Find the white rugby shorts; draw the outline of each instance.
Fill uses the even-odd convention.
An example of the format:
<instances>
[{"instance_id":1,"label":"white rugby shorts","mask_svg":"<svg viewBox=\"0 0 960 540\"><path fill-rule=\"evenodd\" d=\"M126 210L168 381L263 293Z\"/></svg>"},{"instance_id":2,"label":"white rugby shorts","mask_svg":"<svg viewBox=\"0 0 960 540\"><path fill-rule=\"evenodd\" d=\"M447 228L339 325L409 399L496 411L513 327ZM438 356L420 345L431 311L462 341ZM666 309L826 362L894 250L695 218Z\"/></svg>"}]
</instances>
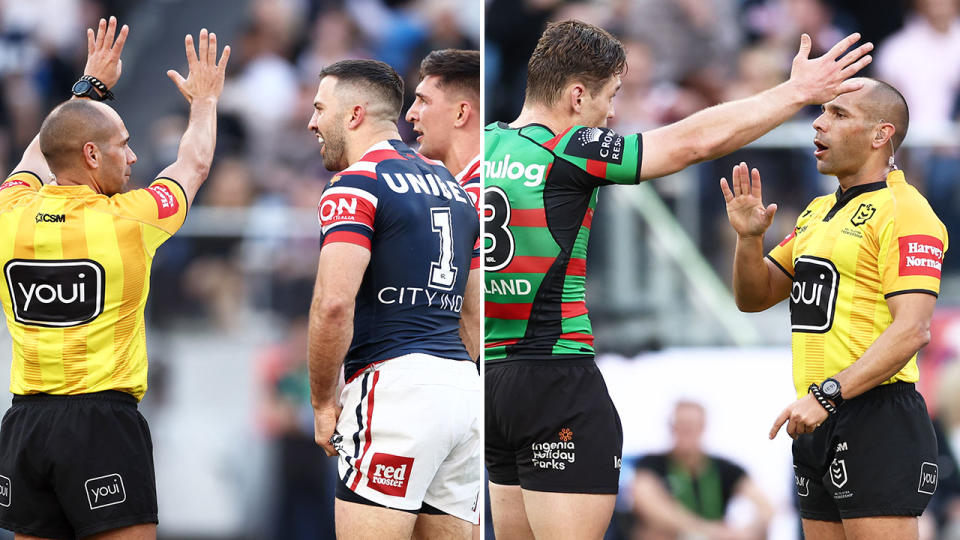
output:
<instances>
[{"instance_id":1,"label":"white rugby shorts","mask_svg":"<svg viewBox=\"0 0 960 540\"><path fill-rule=\"evenodd\" d=\"M475 524L479 523L479 498L482 486L482 459L480 434L481 382L474 362L450 360L423 354L409 354L369 366L343 387L340 398L343 409L338 420L336 432L343 437L337 445L339 477L342 483L356 494L374 503L401 510L419 510L423 502L443 512Z\"/></svg>"}]
</instances>

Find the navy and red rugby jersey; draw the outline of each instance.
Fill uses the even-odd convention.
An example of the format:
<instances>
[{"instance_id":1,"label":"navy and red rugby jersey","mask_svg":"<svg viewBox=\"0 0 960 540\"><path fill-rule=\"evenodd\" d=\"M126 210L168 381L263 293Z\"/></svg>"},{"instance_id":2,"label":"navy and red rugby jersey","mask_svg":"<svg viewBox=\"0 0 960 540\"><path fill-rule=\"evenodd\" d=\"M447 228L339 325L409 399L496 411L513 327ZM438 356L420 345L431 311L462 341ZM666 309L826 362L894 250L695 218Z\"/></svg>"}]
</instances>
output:
<instances>
[{"instance_id":1,"label":"navy and red rugby jersey","mask_svg":"<svg viewBox=\"0 0 960 540\"><path fill-rule=\"evenodd\" d=\"M479 154L456 176L456 179L468 194L475 205L479 213L479 201L481 189L481 162Z\"/></svg>"},{"instance_id":2,"label":"navy and red rugby jersey","mask_svg":"<svg viewBox=\"0 0 960 540\"><path fill-rule=\"evenodd\" d=\"M325 189L318 207L323 246L337 242L347 242L370 248L371 258L356 298L353 339L344 363L347 380L373 363L412 353L421 353L457 360L471 360L459 336L460 316L469 270L479 264L478 242L480 227L475 204L446 168L416 152L400 140L389 140L374 145L355 163L333 177Z\"/></svg>"}]
</instances>

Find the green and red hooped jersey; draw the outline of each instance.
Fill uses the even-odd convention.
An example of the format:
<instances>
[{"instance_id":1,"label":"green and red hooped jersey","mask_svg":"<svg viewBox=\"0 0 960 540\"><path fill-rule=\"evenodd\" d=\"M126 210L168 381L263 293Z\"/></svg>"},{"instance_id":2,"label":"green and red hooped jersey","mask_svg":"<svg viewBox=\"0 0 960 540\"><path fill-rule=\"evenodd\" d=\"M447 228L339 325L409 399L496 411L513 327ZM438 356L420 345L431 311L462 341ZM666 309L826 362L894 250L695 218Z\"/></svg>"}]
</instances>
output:
<instances>
[{"instance_id":1,"label":"green and red hooped jersey","mask_svg":"<svg viewBox=\"0 0 960 540\"><path fill-rule=\"evenodd\" d=\"M531 124L515 129L502 122L485 127L484 183L485 361L543 360L562 355L590 357L594 354L592 330L585 302L586 252L599 186L613 184L634 184L639 182L643 140L640 134L623 136L607 128L575 126L556 135L543 125Z\"/></svg>"}]
</instances>

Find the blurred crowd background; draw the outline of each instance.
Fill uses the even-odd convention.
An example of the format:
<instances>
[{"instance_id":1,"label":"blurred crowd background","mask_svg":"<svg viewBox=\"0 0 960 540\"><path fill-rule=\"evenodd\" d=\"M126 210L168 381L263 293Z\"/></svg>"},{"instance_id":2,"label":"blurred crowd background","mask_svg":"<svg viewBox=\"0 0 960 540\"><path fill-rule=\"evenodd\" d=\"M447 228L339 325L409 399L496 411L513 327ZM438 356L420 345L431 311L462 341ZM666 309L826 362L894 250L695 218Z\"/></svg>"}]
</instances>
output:
<instances>
[{"instance_id":1,"label":"blurred crowd background","mask_svg":"<svg viewBox=\"0 0 960 540\"><path fill-rule=\"evenodd\" d=\"M775 540L799 537L788 437L766 442L765 435L777 414L795 398L790 380L789 315L786 302L762 314L739 314L731 298L730 283L735 236L728 223L718 183L741 160L762 171L765 201L780 204L775 221L765 238L770 248L792 230L798 214L813 197L836 191L836 179L819 175L815 166L812 123L820 107L808 107L786 124L735 154L642 185L601 188L590 246L587 301L597 338L598 359L623 420L625 436L623 487L609 538L650 538L651 509L633 496L643 492L644 462L677 446L674 402L700 403L709 419L693 446L730 458L754 478L776 512L762 532ZM547 21L577 18L605 27L624 42L628 66L614 102L616 115L610 126L623 133L643 131L676 121L710 105L755 94L786 80L803 32L812 36L812 56L819 56L854 30L877 46L865 74L889 82L903 92L912 113L909 132L895 159L910 183L923 192L950 232L960 239L960 2L955 0L487 0L485 54L486 121L514 121L523 102L527 61ZM960 453L960 261L955 245L947 254L931 344L921 353L921 389L937 424L941 445L939 489L923 520L922 538L960 539L960 491L956 463ZM697 538L763 538L749 517L740 519L736 503L728 510L726 525ZM749 399L730 391L746 384L752 389Z\"/></svg>"},{"instance_id":2,"label":"blurred crowd background","mask_svg":"<svg viewBox=\"0 0 960 540\"><path fill-rule=\"evenodd\" d=\"M10 172L50 109L70 96L71 85L81 76L86 54L85 29L112 14L131 27L113 105L125 120L138 161L133 168L133 187L145 187L165 165L174 162L188 107L164 73L173 67L186 75L183 36L206 27L234 49L220 106L218 144L212 172L201 190L182 230L157 251L147 312L151 386L140 408L153 427L161 523L159 533L162 538L248 538L309 539L333 537L332 498L336 465L314 443L306 364L306 322L319 253L316 205L330 174L323 167L315 137L307 130L321 67L344 58L375 58L391 64L406 80L405 110L412 103L421 59L430 51L449 47L479 49L484 5L469 0L0 0L0 168ZM9 337L3 324L0 358L9 358ZM401 135L409 142L415 142L410 124L400 120ZM7 388L7 368L0 369L0 387ZM0 408L6 410L10 397L0 391Z\"/></svg>"}]
</instances>

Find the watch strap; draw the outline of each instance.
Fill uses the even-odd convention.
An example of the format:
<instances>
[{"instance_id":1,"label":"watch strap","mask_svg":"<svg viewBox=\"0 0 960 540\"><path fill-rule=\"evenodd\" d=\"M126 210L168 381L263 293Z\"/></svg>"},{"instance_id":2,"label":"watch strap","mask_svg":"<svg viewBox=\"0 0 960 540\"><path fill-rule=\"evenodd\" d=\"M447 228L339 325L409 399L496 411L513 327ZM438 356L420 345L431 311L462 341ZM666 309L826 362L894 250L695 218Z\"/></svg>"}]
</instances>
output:
<instances>
[{"instance_id":1,"label":"watch strap","mask_svg":"<svg viewBox=\"0 0 960 540\"><path fill-rule=\"evenodd\" d=\"M820 388L816 383L812 383L808 388L809 393L813 394L818 403L827 411L830 416L836 414L837 410L835 406L826 398Z\"/></svg>"}]
</instances>

